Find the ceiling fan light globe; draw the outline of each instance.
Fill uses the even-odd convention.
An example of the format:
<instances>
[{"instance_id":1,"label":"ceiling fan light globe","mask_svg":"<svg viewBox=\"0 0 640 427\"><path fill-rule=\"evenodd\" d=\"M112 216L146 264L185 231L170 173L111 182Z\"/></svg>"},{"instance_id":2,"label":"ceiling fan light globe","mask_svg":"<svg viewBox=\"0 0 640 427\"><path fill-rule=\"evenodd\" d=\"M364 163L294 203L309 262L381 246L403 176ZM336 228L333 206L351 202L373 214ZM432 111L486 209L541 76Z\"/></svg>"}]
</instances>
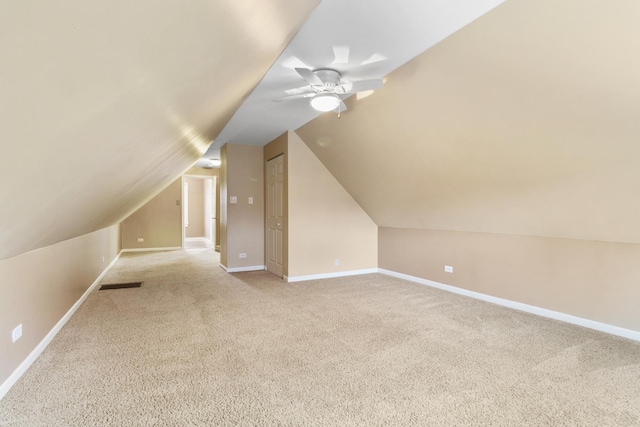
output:
<instances>
[{"instance_id":1,"label":"ceiling fan light globe","mask_svg":"<svg viewBox=\"0 0 640 427\"><path fill-rule=\"evenodd\" d=\"M320 93L312 97L310 103L315 110L323 112L331 111L336 109L340 104L340 99L337 94L327 93Z\"/></svg>"}]
</instances>

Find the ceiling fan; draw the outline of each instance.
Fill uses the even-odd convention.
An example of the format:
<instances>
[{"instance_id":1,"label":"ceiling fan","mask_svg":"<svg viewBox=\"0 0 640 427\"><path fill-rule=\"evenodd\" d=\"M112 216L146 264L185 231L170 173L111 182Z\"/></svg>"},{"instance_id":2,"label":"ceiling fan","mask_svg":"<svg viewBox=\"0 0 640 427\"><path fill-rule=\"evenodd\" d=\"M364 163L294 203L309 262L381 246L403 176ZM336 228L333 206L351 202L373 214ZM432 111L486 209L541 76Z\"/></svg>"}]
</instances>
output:
<instances>
[{"instance_id":1,"label":"ceiling fan","mask_svg":"<svg viewBox=\"0 0 640 427\"><path fill-rule=\"evenodd\" d=\"M303 92L273 100L277 102L306 98L311 98L310 103L313 108L319 111L324 112L336 110L339 113L347 109L340 96L365 91L374 90L383 86L383 79L375 79L346 82L342 81L340 73L333 69L321 69L313 70L306 68L295 68L296 72L310 85L300 88Z\"/></svg>"}]
</instances>

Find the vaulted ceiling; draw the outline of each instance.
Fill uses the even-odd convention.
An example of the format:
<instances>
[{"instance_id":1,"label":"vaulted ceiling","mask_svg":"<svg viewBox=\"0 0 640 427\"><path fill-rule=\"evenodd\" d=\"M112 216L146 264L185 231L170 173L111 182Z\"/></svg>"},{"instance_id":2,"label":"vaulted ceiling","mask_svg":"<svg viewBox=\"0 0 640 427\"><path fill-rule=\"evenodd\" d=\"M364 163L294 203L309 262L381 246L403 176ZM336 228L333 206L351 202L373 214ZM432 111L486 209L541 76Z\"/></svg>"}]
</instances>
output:
<instances>
[{"instance_id":1,"label":"vaulted ceiling","mask_svg":"<svg viewBox=\"0 0 640 427\"><path fill-rule=\"evenodd\" d=\"M298 34L290 51L313 67L321 66L334 45L354 47L349 60L363 62L362 55L384 51L383 67L375 65L368 70L384 75L503 0L458 0L451 2L413 0L397 5L381 0L298 0L226 0L187 2L138 2L66 0L52 3L4 2L0 5L0 77L0 126L2 141L0 203L0 260L118 223L196 162L216 139L214 150L227 141L253 143L247 135L233 131L234 127L260 135L260 145L285 130L296 127L315 117L315 112L293 104L274 120L270 99L247 116L242 116L254 91L270 69L278 71L283 51Z\"/></svg>"},{"instance_id":2,"label":"vaulted ceiling","mask_svg":"<svg viewBox=\"0 0 640 427\"><path fill-rule=\"evenodd\" d=\"M174 2L92 0L65 0L53 2L11 1L0 2L0 145L0 259L58 242L119 222L192 165L200 157L302 25L320 0L230 0Z\"/></svg>"},{"instance_id":3,"label":"vaulted ceiling","mask_svg":"<svg viewBox=\"0 0 640 427\"><path fill-rule=\"evenodd\" d=\"M341 83L381 78L503 2L505 0L404 0L400 2L391 2L387 0L323 0L308 18L300 30L265 75L260 83L242 104L206 153L205 158L219 158L219 148L228 142L256 145L264 145L288 130L294 130L320 115L311 107L308 98L274 102L288 95L299 93L307 84L295 70L295 66L313 70L329 68L341 73Z\"/></svg>"},{"instance_id":4,"label":"vaulted ceiling","mask_svg":"<svg viewBox=\"0 0 640 427\"><path fill-rule=\"evenodd\" d=\"M299 134L378 225L538 235L640 243L640 204L637 200L640 86L639 31L640 5L634 0L607 3L597 0L510 0L481 16L501 1L425 1L414 3L442 8L442 16L424 16L425 24L449 23L473 9L466 21L445 31L438 41L468 22L473 22L389 75L385 87L364 100L347 99L348 110L339 121L333 114L323 114L299 130ZM229 0L181 2L63 0L59 2L0 2L0 205L0 260L120 222L192 165L205 153L215 138L244 142L233 116L252 110L244 101L266 102L259 82L268 82L274 65L292 55L314 68L323 65L309 52L328 53L315 48L307 50L293 40L297 33L316 44L323 33L310 37L303 28L323 6L344 4L336 0ZM398 30L353 19L346 34L356 34L366 26L392 37L395 32L409 38L390 10L387 14ZM296 127L317 116L307 110L302 122L285 124L283 130ZM338 19L319 25L330 34ZM360 0L371 7L396 3ZM333 47L341 41L326 36L325 45ZM289 67L284 74L297 78ZM354 50L354 61L364 62ZM280 131L266 128L265 135ZM391 58L393 48L382 53Z\"/></svg>"},{"instance_id":5,"label":"vaulted ceiling","mask_svg":"<svg viewBox=\"0 0 640 427\"><path fill-rule=\"evenodd\" d=\"M595 0L509 0L390 74L384 88L364 100L347 102L349 109L339 120L332 114L323 115L297 131L301 137L379 226L553 237L640 244L640 166L640 55L640 3L634 0L616 1L615 5Z\"/></svg>"}]
</instances>

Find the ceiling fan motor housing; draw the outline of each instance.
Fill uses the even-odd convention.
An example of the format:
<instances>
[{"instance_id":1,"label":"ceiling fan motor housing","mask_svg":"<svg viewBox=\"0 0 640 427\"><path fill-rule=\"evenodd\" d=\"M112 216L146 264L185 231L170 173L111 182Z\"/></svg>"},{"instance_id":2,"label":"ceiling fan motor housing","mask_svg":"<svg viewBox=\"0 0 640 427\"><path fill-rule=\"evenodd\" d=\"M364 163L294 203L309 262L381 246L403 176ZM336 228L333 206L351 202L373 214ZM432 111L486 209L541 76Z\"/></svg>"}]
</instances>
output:
<instances>
[{"instance_id":1,"label":"ceiling fan motor housing","mask_svg":"<svg viewBox=\"0 0 640 427\"><path fill-rule=\"evenodd\" d=\"M340 84L340 73L334 70L330 69L321 69L313 71L318 77L324 83L323 90L330 90L334 88Z\"/></svg>"}]
</instances>

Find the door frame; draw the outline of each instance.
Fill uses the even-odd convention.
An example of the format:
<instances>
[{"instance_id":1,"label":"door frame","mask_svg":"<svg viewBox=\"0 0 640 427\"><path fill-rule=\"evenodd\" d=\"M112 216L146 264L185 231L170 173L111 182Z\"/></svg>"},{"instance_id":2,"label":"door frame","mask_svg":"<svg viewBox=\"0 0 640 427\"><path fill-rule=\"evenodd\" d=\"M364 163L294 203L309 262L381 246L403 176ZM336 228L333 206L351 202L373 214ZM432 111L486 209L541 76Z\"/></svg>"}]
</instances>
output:
<instances>
[{"instance_id":1,"label":"door frame","mask_svg":"<svg viewBox=\"0 0 640 427\"><path fill-rule=\"evenodd\" d=\"M281 277L286 281L288 272L288 215L287 160L286 152L278 152L267 158L265 156L264 165L264 197L265 201L264 206L264 222L265 268L268 272L269 250L268 246L269 240L268 211L269 207L268 192L268 163L282 156L283 169L282 210L282 269L282 273Z\"/></svg>"},{"instance_id":2,"label":"door frame","mask_svg":"<svg viewBox=\"0 0 640 427\"><path fill-rule=\"evenodd\" d=\"M184 222L185 210L185 197L184 190L185 178L206 179L212 179L212 187L215 192L215 199L212 200L214 209L216 213L216 217L215 222L212 226L212 233L214 238L211 241L213 249L219 252L219 248L216 250L216 243L219 242L219 220L220 211L219 213L220 205L220 191L219 187L220 183L220 177L218 172L218 175L185 174L181 175L181 202L182 206L181 213L182 235L182 248L185 249L186 233ZM215 169L219 171L219 167Z\"/></svg>"}]
</instances>

